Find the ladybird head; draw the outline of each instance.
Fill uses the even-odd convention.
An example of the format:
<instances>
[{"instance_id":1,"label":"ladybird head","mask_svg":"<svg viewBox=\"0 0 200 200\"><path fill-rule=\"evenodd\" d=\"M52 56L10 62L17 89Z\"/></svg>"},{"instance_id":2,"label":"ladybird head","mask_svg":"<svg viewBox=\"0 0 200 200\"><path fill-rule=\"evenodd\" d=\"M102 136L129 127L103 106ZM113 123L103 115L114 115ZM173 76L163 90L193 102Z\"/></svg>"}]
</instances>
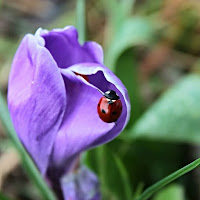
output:
<instances>
[{"instance_id":1,"label":"ladybird head","mask_svg":"<svg viewBox=\"0 0 200 200\"><path fill-rule=\"evenodd\" d=\"M104 97L108 98L106 99L114 100L118 100L119 98L119 97L116 93L116 92L112 90L109 90L104 93Z\"/></svg>"}]
</instances>

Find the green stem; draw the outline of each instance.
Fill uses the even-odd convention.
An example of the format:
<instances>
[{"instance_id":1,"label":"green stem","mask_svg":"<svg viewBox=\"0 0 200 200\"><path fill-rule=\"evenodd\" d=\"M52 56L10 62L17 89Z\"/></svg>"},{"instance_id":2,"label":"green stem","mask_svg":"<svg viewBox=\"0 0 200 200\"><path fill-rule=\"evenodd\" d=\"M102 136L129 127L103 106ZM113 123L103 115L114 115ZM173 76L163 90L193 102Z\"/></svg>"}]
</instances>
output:
<instances>
[{"instance_id":1,"label":"green stem","mask_svg":"<svg viewBox=\"0 0 200 200\"><path fill-rule=\"evenodd\" d=\"M182 168L171 174L155 184L146 189L137 200L147 200L149 198L156 192L171 182L187 173L196 168L200 166L200 158L197 159L191 163Z\"/></svg>"},{"instance_id":2,"label":"green stem","mask_svg":"<svg viewBox=\"0 0 200 200\"><path fill-rule=\"evenodd\" d=\"M81 44L83 44L86 38L85 37L85 0L77 0L77 6L76 10L77 18L77 27L79 35L79 40Z\"/></svg>"},{"instance_id":3,"label":"green stem","mask_svg":"<svg viewBox=\"0 0 200 200\"><path fill-rule=\"evenodd\" d=\"M35 166L32 160L27 153L19 140L16 134L11 121L10 118L6 103L5 102L1 93L0 91L0 120L1 120L3 125L7 131L8 132L6 132L12 141L14 145L21 157L23 167L25 168L30 178L37 186L41 194L45 200L55 200L55 198L53 194L44 181L39 172Z\"/></svg>"}]
</instances>

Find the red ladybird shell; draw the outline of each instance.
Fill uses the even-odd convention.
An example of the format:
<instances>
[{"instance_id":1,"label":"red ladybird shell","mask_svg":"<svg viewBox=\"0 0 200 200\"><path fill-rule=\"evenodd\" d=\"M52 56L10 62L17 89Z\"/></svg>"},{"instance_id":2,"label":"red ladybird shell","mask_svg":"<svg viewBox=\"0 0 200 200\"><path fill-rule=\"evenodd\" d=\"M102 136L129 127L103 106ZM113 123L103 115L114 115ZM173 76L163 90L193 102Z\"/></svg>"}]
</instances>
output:
<instances>
[{"instance_id":1,"label":"red ladybird shell","mask_svg":"<svg viewBox=\"0 0 200 200\"><path fill-rule=\"evenodd\" d=\"M114 103L110 103L111 100L106 98L107 97L102 97L99 102L97 108L97 109L99 116L104 122L109 123L116 122L120 116L122 112L122 105L121 100L116 100L112 102Z\"/></svg>"}]
</instances>

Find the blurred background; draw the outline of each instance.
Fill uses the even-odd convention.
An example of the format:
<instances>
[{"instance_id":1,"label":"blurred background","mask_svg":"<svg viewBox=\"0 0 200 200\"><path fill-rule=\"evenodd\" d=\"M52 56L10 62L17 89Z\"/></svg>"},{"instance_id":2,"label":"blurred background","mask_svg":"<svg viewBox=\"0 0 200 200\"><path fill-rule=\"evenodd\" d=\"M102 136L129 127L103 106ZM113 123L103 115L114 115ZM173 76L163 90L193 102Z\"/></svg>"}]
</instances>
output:
<instances>
[{"instance_id":1,"label":"blurred background","mask_svg":"<svg viewBox=\"0 0 200 200\"><path fill-rule=\"evenodd\" d=\"M84 163L97 173L101 181L103 200L134 200L144 189L178 169L198 158L200 154L200 64L200 1L196 0L100 0L86 0L86 20L87 40L92 40L101 44L104 49L106 66L113 70L127 87L131 101L132 108L130 121L123 133L113 141L103 146L87 152L84 157ZM14 54L24 34L33 33L40 27L49 29L56 28L61 28L67 25L76 25L76 1L70 0L0 0L0 88L6 98L8 76ZM28 200L41 199L35 187L29 179L21 166L20 159L3 129L0 121L0 191L16 200ZM172 183L154 195L152 200L200 200L200 171L196 169Z\"/></svg>"}]
</instances>

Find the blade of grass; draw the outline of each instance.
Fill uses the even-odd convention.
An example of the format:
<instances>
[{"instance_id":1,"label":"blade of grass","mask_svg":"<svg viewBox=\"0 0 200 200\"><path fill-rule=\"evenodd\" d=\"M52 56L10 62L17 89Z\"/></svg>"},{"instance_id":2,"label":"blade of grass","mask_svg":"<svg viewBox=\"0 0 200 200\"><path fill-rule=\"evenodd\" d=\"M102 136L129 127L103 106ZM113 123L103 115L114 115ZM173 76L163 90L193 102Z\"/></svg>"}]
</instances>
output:
<instances>
[{"instance_id":1,"label":"blade of grass","mask_svg":"<svg viewBox=\"0 0 200 200\"><path fill-rule=\"evenodd\" d=\"M156 192L171 182L187 173L196 168L200 166L200 158L197 159L191 163L180 169L171 174L158 182L146 189L137 200L146 200L148 199Z\"/></svg>"},{"instance_id":2,"label":"blade of grass","mask_svg":"<svg viewBox=\"0 0 200 200\"><path fill-rule=\"evenodd\" d=\"M77 9L76 7L77 20L76 25L78 30L79 36L79 40L81 44L83 44L86 38L84 37L86 37L85 34L85 0L77 0Z\"/></svg>"},{"instance_id":3,"label":"blade of grass","mask_svg":"<svg viewBox=\"0 0 200 200\"><path fill-rule=\"evenodd\" d=\"M130 200L132 195L131 186L129 179L128 174L121 160L116 156L112 157L114 158L116 164L119 171L121 175L121 180L123 184L124 188L124 190L126 197L127 200Z\"/></svg>"},{"instance_id":4,"label":"blade of grass","mask_svg":"<svg viewBox=\"0 0 200 200\"><path fill-rule=\"evenodd\" d=\"M7 107L7 105L0 91L0 119L2 122L2 124L5 128L8 135L13 143L13 144L18 151L21 157L22 163L22 164L30 178L35 184L39 190L44 200L55 200L55 198L53 194L44 181L36 167L26 151L25 150L18 138L13 127L12 123L10 119L9 113Z\"/></svg>"}]
</instances>

